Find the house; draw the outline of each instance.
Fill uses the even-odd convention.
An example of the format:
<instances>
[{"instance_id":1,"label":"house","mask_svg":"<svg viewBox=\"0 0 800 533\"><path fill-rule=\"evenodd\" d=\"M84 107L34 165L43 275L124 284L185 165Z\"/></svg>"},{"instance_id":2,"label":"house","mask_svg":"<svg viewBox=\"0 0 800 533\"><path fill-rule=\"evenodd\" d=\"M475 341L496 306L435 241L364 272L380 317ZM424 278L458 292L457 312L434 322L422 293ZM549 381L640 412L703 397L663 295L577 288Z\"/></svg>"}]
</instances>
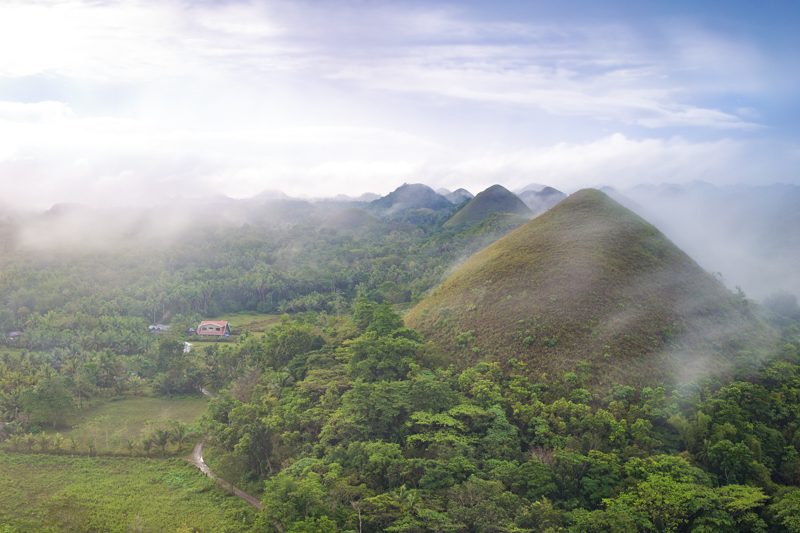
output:
<instances>
[{"instance_id":1,"label":"house","mask_svg":"<svg viewBox=\"0 0 800 533\"><path fill-rule=\"evenodd\" d=\"M196 329L196 334L202 336L222 336L227 337L231 335L231 330L228 321L202 321Z\"/></svg>"},{"instance_id":2,"label":"house","mask_svg":"<svg viewBox=\"0 0 800 533\"><path fill-rule=\"evenodd\" d=\"M157 323L159 324L152 324L148 326L148 330L152 333L159 333L167 331L170 329L170 326L168 325Z\"/></svg>"}]
</instances>

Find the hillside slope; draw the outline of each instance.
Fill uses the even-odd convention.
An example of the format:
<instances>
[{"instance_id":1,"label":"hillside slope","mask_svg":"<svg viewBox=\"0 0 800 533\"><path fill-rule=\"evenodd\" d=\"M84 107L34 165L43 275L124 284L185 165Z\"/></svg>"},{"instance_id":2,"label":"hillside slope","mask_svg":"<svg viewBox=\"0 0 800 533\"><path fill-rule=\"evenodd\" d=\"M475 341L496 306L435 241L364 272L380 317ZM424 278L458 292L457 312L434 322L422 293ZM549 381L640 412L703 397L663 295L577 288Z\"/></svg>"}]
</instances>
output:
<instances>
[{"instance_id":1,"label":"hillside slope","mask_svg":"<svg viewBox=\"0 0 800 533\"><path fill-rule=\"evenodd\" d=\"M566 197L564 193L552 187L546 186L539 191L531 191L533 190L524 191L518 195L519 197L533 213L537 215L546 211L551 208Z\"/></svg>"},{"instance_id":2,"label":"hillside slope","mask_svg":"<svg viewBox=\"0 0 800 533\"><path fill-rule=\"evenodd\" d=\"M463 188L459 188L459 189L444 195L450 202L457 205L468 201L475 197L467 190Z\"/></svg>"},{"instance_id":3,"label":"hillside slope","mask_svg":"<svg viewBox=\"0 0 800 533\"><path fill-rule=\"evenodd\" d=\"M369 203L371 207L393 213L404 210L415 209L429 209L433 210L444 209L449 209L452 205L450 201L427 186L423 184L404 184L387 195Z\"/></svg>"},{"instance_id":4,"label":"hillside slope","mask_svg":"<svg viewBox=\"0 0 800 533\"><path fill-rule=\"evenodd\" d=\"M590 361L596 370L596 384L657 382L665 379L676 381L726 370L736 355L761 346L767 347L773 340L772 331L754 316L746 301L735 296L648 223L598 190L583 190L469 258L436 289L406 315L407 324L425 333L446 353L457 359L496 359L502 361L514 357L527 361L533 374L558 373L573 369L579 361Z\"/></svg>"},{"instance_id":5,"label":"hillside slope","mask_svg":"<svg viewBox=\"0 0 800 533\"><path fill-rule=\"evenodd\" d=\"M528 217L532 215L530 209L515 195L500 185L493 185L480 193L467 203L445 223L445 227L456 227L476 225L481 223L493 215L510 214Z\"/></svg>"}]
</instances>

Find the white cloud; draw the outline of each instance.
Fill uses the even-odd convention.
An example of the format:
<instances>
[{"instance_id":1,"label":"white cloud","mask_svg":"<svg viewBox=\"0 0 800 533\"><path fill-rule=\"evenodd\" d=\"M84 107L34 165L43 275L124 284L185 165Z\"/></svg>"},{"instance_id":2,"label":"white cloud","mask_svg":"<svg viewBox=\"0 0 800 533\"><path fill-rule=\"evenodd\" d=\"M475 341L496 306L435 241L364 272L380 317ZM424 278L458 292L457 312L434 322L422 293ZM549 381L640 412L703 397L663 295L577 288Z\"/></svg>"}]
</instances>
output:
<instances>
[{"instance_id":1,"label":"white cloud","mask_svg":"<svg viewBox=\"0 0 800 533\"><path fill-rule=\"evenodd\" d=\"M585 184L659 180L795 180L796 147L768 141L756 142L768 115L751 102L727 98L768 90L760 75L769 64L755 45L693 26L666 26L656 35L622 22L578 22L479 20L469 10L425 4L399 6L381 3L118 1L71 0L57 1L6 0L0 4L0 51L0 79L0 117L0 176L5 196L41 205L56 201L146 202L160 196L225 192L239 197L272 188L308 195L386 191L407 180L479 188L497 181L512 186L538 180L569 189Z\"/></svg>"},{"instance_id":2,"label":"white cloud","mask_svg":"<svg viewBox=\"0 0 800 533\"><path fill-rule=\"evenodd\" d=\"M769 175L769 181L791 181L795 179L791 154L798 146L762 142L755 152L749 143L728 139L705 142L693 142L679 137L667 139L632 139L620 134L614 134L587 143L561 143L512 152L487 154L458 161L442 162L428 171L433 175L449 175L442 185L453 186L465 183L477 191L497 181L513 188L536 182L549 184L570 192L583 187L594 187L602 185L625 187L640 183L677 183L701 180L719 184L759 182Z\"/></svg>"}]
</instances>

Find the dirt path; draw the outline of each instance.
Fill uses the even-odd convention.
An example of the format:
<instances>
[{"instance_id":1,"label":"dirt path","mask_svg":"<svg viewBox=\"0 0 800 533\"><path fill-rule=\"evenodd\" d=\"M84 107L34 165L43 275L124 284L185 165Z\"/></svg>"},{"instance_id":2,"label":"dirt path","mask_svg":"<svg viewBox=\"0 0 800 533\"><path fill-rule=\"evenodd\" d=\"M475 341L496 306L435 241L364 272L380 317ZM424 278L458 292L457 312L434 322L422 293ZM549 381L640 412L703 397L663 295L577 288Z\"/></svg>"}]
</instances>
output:
<instances>
[{"instance_id":1,"label":"dirt path","mask_svg":"<svg viewBox=\"0 0 800 533\"><path fill-rule=\"evenodd\" d=\"M259 499L241 490L228 481L221 478L214 474L204 460L202 454L203 450L204 440L200 440L195 446L190 457L189 461L207 476L213 480L227 491L240 498L259 510L263 510L263 505Z\"/></svg>"},{"instance_id":2,"label":"dirt path","mask_svg":"<svg viewBox=\"0 0 800 533\"><path fill-rule=\"evenodd\" d=\"M203 459L203 447L205 438L202 438L195 446L188 461L195 466L204 474L213 480L227 491L233 494L259 510L263 510L263 505L259 499L243 491L235 486L231 483L216 475L213 472ZM204 388L200 388L202 394L212 399L213 394Z\"/></svg>"}]
</instances>

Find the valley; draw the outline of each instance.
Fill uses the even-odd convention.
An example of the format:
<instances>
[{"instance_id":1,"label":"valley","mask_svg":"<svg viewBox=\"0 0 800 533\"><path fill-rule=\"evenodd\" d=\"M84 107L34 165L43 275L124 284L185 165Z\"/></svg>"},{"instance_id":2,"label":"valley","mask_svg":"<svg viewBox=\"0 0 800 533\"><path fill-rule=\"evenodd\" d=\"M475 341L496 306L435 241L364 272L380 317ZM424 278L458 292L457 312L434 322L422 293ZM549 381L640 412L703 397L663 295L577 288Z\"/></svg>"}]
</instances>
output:
<instances>
[{"instance_id":1,"label":"valley","mask_svg":"<svg viewBox=\"0 0 800 533\"><path fill-rule=\"evenodd\" d=\"M792 521L800 494L800 403L800 309L792 296L778 294L760 304L726 287L648 222L601 191L582 189L536 216L515 194L498 185L456 204L423 185L406 186L372 203L271 200L228 207L230 219L206 227L216 237L201 244L181 238L143 247L137 234L121 234L103 247L45 253L11 237L2 260L2 326L9 332L0 348L0 462L10 477L0 491L6 506L1 517L11 530L384 531L584 531L687 528L713 522L731 530L780 530ZM217 484L188 462L193 450L220 479ZM216 336L197 335L200 322L230 327ZM228 494L231 483L247 493L250 503ZM648 505L654 491L667 499L664 508ZM275 217L292 209L292 220L276 226Z\"/></svg>"}]
</instances>

